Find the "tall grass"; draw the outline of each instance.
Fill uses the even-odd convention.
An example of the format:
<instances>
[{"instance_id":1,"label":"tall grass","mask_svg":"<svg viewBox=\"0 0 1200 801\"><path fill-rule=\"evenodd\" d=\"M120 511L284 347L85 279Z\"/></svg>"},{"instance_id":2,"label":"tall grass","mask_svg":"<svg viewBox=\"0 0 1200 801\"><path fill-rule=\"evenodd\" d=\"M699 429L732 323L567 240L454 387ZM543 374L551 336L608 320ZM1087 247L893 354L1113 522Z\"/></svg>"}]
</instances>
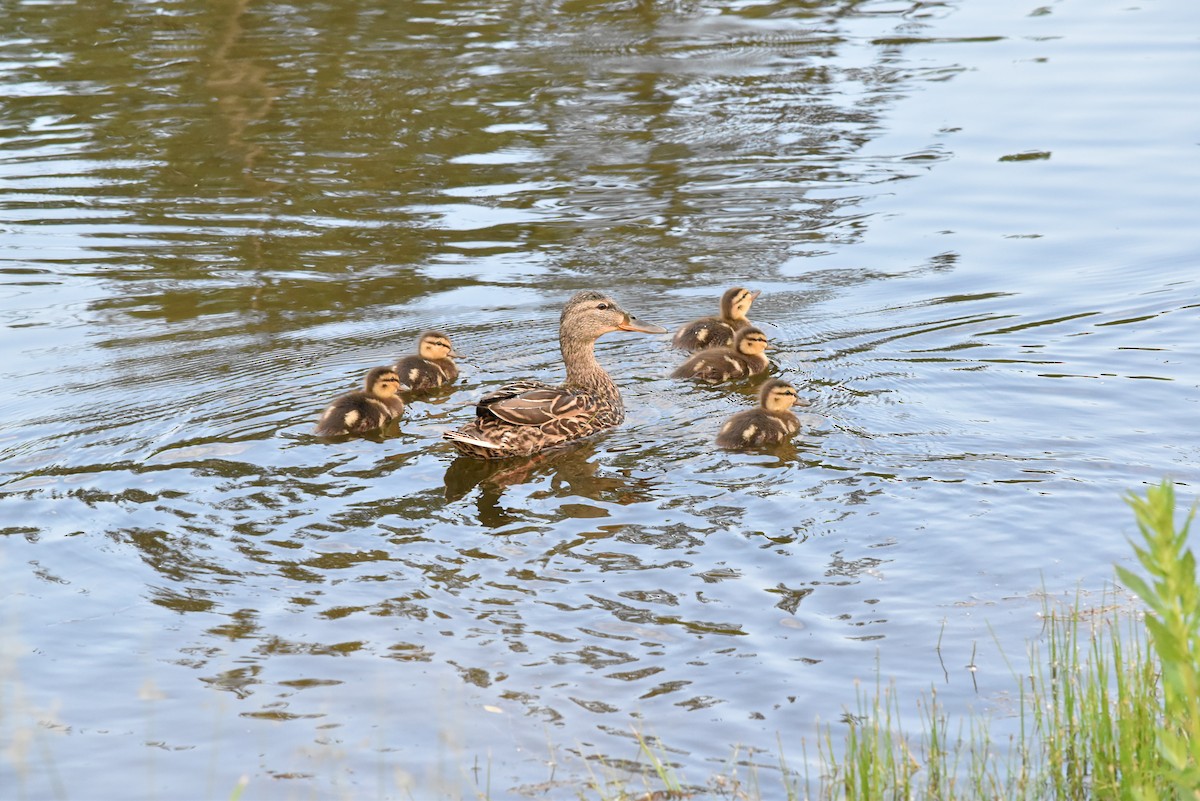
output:
<instances>
[{"instance_id":1,"label":"tall grass","mask_svg":"<svg viewBox=\"0 0 1200 801\"><path fill-rule=\"evenodd\" d=\"M1194 510L1177 531L1173 487L1165 483L1126 498L1134 513L1141 540L1130 542L1145 575L1117 566L1118 579L1142 599L1146 613L1131 614L1117 605L1046 610L1046 649L1031 649L1028 673L1013 676L1019 688L1019 731L999 743L991 736L987 719L971 718L953 729L934 692L917 703L919 731L911 735L902 731L900 699L890 686L861 692L842 742L827 727L818 742L817 786L805 778L802 795L796 780L780 762L786 797L854 801L979 801L984 798L1016 801L1200 801L1200 588L1196 580L1194 554L1185 546ZM642 753L662 778L669 797L677 797L683 788L662 776L662 763L639 737ZM769 790L758 798L780 797Z\"/></svg>"},{"instance_id":2,"label":"tall grass","mask_svg":"<svg viewBox=\"0 0 1200 801\"><path fill-rule=\"evenodd\" d=\"M1108 609L1097 618L1078 606L1065 612L1047 609L1047 653L1031 652L1031 672L1021 681L1020 732L1001 750L977 720L968 731L951 734L932 694L924 712L922 732L913 739L900 734L893 725L898 707L894 693L883 691L868 700L848 732L841 761L826 752L833 769L835 793L822 792L819 797L854 799L1051 799L1073 801L1200 799L1200 609L1200 589L1196 582L1194 554L1185 547L1192 516L1176 531L1174 491L1166 482L1148 490L1144 497L1128 496L1142 540L1130 543L1148 578L1118 566L1117 577L1142 599L1149 611L1140 618Z\"/></svg>"}]
</instances>

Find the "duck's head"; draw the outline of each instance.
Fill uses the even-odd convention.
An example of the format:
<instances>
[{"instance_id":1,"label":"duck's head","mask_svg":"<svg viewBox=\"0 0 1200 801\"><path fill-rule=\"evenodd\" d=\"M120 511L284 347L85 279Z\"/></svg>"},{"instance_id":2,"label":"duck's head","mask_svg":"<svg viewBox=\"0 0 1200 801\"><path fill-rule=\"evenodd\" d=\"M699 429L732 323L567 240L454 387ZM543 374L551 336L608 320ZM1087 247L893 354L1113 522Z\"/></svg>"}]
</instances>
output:
<instances>
[{"instance_id":1,"label":"duck's head","mask_svg":"<svg viewBox=\"0 0 1200 801\"><path fill-rule=\"evenodd\" d=\"M623 309L613 300L603 293L593 290L586 290L577 293L564 307L560 320L560 337L567 338L593 340L606 333L620 330L647 333L666 333L666 328L640 321Z\"/></svg>"},{"instance_id":2,"label":"duck's head","mask_svg":"<svg viewBox=\"0 0 1200 801\"><path fill-rule=\"evenodd\" d=\"M793 385L783 379L770 379L762 384L759 394L759 401L761 406L769 411L776 412L784 411L795 405L800 405L805 403L799 396Z\"/></svg>"},{"instance_id":3,"label":"duck's head","mask_svg":"<svg viewBox=\"0 0 1200 801\"><path fill-rule=\"evenodd\" d=\"M370 370L367 375L364 384L366 392L374 397L383 399L390 398L396 395L400 387L400 377L391 367L377 367Z\"/></svg>"},{"instance_id":4,"label":"duck's head","mask_svg":"<svg viewBox=\"0 0 1200 801\"><path fill-rule=\"evenodd\" d=\"M735 334L733 346L739 353L749 356L757 356L762 354L771 347L764 332L756 327L751 326L742 329Z\"/></svg>"},{"instance_id":5,"label":"duck's head","mask_svg":"<svg viewBox=\"0 0 1200 801\"><path fill-rule=\"evenodd\" d=\"M726 291L722 297L720 305L721 315L726 318L738 320L745 319L754 301L760 294L762 290L751 290L740 287L735 287Z\"/></svg>"},{"instance_id":6,"label":"duck's head","mask_svg":"<svg viewBox=\"0 0 1200 801\"><path fill-rule=\"evenodd\" d=\"M439 331L428 331L421 336L418 346L418 352L421 357L430 360L439 360L449 358L453 359L460 356L454 351L449 337Z\"/></svg>"}]
</instances>

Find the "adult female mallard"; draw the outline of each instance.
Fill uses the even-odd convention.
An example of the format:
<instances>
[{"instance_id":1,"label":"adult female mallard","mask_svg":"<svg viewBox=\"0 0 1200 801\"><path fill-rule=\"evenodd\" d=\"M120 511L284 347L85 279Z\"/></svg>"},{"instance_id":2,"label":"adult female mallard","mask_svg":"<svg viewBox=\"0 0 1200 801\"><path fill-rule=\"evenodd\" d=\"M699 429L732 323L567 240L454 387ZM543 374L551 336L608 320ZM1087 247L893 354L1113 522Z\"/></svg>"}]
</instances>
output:
<instances>
[{"instance_id":1,"label":"adult female mallard","mask_svg":"<svg viewBox=\"0 0 1200 801\"><path fill-rule=\"evenodd\" d=\"M769 361L763 352L769 348L767 337L760 329L750 326L736 332L732 346L706 349L695 353L672 373L673 378L691 378L710 383L716 383L758 374L767 369Z\"/></svg>"},{"instance_id":2,"label":"adult female mallard","mask_svg":"<svg viewBox=\"0 0 1200 801\"><path fill-rule=\"evenodd\" d=\"M426 390L452 383L458 378L458 369L454 361L459 355L454 351L449 337L439 331L428 331L421 335L418 344L418 353L398 359L393 368L400 377L402 384L412 391Z\"/></svg>"},{"instance_id":3,"label":"adult female mallard","mask_svg":"<svg viewBox=\"0 0 1200 801\"><path fill-rule=\"evenodd\" d=\"M740 287L735 287L726 291L720 300L720 315L701 318L684 325L674 334L673 347L691 351L731 345L736 332L750 325L747 315L752 304L759 295L761 290L750 290Z\"/></svg>"},{"instance_id":4,"label":"adult female mallard","mask_svg":"<svg viewBox=\"0 0 1200 801\"><path fill-rule=\"evenodd\" d=\"M793 385L782 379L769 379L762 384L759 394L759 406L753 409L745 410L732 415L719 431L715 443L721 448L761 447L780 444L789 440L800 430L799 419L789 410L792 405L802 405L808 403L799 398Z\"/></svg>"},{"instance_id":5,"label":"adult female mallard","mask_svg":"<svg viewBox=\"0 0 1200 801\"><path fill-rule=\"evenodd\" d=\"M618 388L597 361L594 352L595 341L603 334L616 331L667 333L666 329L638 321L604 293L588 290L577 293L566 305L561 313L559 335L561 352L567 375L565 383L555 386L536 381L521 381L509 384L484 396L476 405L476 420L443 435L460 453L477 458L492 459L531 454L568 443L619 425L624 420L624 409Z\"/></svg>"},{"instance_id":6,"label":"adult female mallard","mask_svg":"<svg viewBox=\"0 0 1200 801\"><path fill-rule=\"evenodd\" d=\"M349 434L361 434L380 428L401 415L404 410L404 403L397 395L400 385L400 378L392 367L376 367L369 371L364 382L364 390L348 393L335 399L325 410L317 424L315 433L319 436L328 437Z\"/></svg>"}]
</instances>

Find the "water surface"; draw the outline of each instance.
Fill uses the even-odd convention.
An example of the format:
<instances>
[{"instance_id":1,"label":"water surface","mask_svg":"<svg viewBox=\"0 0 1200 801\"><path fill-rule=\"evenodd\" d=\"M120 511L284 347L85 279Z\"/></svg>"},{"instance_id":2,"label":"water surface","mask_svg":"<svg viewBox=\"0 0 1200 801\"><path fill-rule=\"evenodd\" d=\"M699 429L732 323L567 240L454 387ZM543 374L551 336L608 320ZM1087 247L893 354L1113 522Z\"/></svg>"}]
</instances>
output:
<instances>
[{"instance_id":1,"label":"water surface","mask_svg":"<svg viewBox=\"0 0 1200 801\"><path fill-rule=\"evenodd\" d=\"M1040 596L1102 590L1133 529L1120 495L1169 476L1189 503L1197 466L1200 132L1196 124L1200 10L1181 0L1142 4L1064 2L996 10L970 3L544 2L102 3L85 16L72 4L0 1L0 317L5 345L0 402L1 739L0 780L19 798L225 797L247 775L246 798L533 797L577 792L592 766L634 767L637 731L661 738L691 785L748 759L771 787L779 750L800 766L800 745L856 704L857 680L893 682L910 700L934 686L952 714L1007 709L1014 663L1039 633ZM709 310L736 283L764 290L752 315L778 345L773 372L795 380L812 402L795 445L761 453L721 453L711 443L723 418L753 402L755 382L701 389L672 379L668 337L611 335L597 349L624 392L629 419L621 428L540 462L487 466L456 459L439 434L467 419L478 396L512 377L558 380L557 313L576 289L604 288L641 318L670 327ZM310 436L322 405L413 345L428 327L448 330L463 358L459 385L412 402L398 434L329 444Z\"/></svg>"}]
</instances>

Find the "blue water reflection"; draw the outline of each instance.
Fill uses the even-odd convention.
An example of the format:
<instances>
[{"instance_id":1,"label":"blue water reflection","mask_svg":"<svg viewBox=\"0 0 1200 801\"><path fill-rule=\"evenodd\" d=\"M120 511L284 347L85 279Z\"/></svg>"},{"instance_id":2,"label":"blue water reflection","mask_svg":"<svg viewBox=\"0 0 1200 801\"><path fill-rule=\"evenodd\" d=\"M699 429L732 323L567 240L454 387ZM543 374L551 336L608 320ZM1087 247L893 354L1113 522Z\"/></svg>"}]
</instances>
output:
<instances>
[{"instance_id":1,"label":"blue water reflection","mask_svg":"<svg viewBox=\"0 0 1200 801\"><path fill-rule=\"evenodd\" d=\"M1169 475L1185 500L1196 478L1197 160L1195 10L1185 2L996 10L979 4L574 3L343 4L273 6L112 2L87 15L61 4L0 3L0 302L6 356L0 405L0 571L4 579L0 782L30 797L227 797L244 774L255 797L521 797L578 791L596 763L637 769L636 730L660 737L691 783L726 771L736 745L771 778L780 748L795 767L813 754L818 721L838 727L861 682L892 681L910 699L934 685L951 714L1009 709L1013 662L1040 631L1041 596L1100 591L1128 554L1122 493ZM779 346L771 373L794 380L812 403L794 443L767 453L718 452L712 441L722 420L755 402L755 382L700 388L668 377L681 358L665 337L604 337L596 352L621 387L629 414L623 427L541 460L485 464L459 459L440 440L485 392L513 378L562 379L555 329L563 301L579 288L605 288L641 318L669 327L713 310L722 290L736 284L763 289L753 317ZM463 357L457 386L411 400L398 432L329 445L310 435L320 407L434 328L448 331Z\"/></svg>"}]
</instances>

